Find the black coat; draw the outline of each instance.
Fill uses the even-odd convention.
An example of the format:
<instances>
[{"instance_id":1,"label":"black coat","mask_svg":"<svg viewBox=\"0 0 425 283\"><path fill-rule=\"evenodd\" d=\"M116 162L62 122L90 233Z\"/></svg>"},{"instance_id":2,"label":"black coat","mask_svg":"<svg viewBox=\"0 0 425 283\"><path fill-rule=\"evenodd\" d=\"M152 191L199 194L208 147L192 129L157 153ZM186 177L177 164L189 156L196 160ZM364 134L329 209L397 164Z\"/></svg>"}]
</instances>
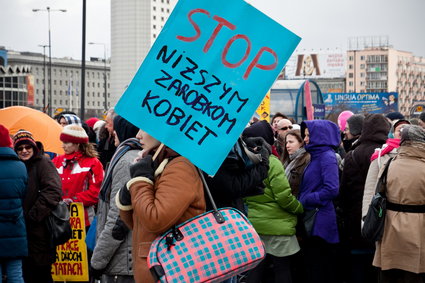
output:
<instances>
[{"instance_id":1,"label":"black coat","mask_svg":"<svg viewBox=\"0 0 425 283\"><path fill-rule=\"evenodd\" d=\"M361 216L364 187L370 163L370 159L376 148L380 148L386 141L390 127L389 123L383 115L378 114L374 114L366 117L364 121L362 132L358 142L354 148L348 152L344 160L344 165L340 187L340 203L342 211L344 224L343 231L343 235L348 241L350 248L373 248L375 244L363 240L361 236Z\"/></svg>"},{"instance_id":2,"label":"black coat","mask_svg":"<svg viewBox=\"0 0 425 283\"><path fill-rule=\"evenodd\" d=\"M241 157L237 155L228 156L224 161L217 172L214 177L210 177L205 174L207 184L210 190L214 200L218 208L225 207L234 207L245 213L245 209L243 199L244 197L264 193L264 187L263 180L267 178L268 172L268 166L266 166L261 163L247 167ZM212 208L207 196L206 195L207 205L207 210Z\"/></svg>"},{"instance_id":3,"label":"black coat","mask_svg":"<svg viewBox=\"0 0 425 283\"><path fill-rule=\"evenodd\" d=\"M37 155L25 162L28 173L28 185L27 194L24 200L24 213L26 222L28 239L29 257L40 265L48 265L55 262L56 248L51 243L49 234L45 224L45 219L62 198L62 193L61 180L55 167L48 157L41 155Z\"/></svg>"}]
</instances>

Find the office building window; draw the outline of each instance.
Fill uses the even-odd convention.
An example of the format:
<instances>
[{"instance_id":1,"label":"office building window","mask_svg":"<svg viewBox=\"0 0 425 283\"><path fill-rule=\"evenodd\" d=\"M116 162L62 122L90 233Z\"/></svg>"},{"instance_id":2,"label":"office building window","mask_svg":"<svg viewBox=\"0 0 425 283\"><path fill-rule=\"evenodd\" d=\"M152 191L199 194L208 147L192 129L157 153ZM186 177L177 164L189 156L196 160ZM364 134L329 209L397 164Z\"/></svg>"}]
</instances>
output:
<instances>
[{"instance_id":1,"label":"office building window","mask_svg":"<svg viewBox=\"0 0 425 283\"><path fill-rule=\"evenodd\" d=\"M361 64L360 67L360 69L365 69L365 64Z\"/></svg>"},{"instance_id":2,"label":"office building window","mask_svg":"<svg viewBox=\"0 0 425 283\"><path fill-rule=\"evenodd\" d=\"M365 60L365 56L360 56L360 60Z\"/></svg>"},{"instance_id":3,"label":"office building window","mask_svg":"<svg viewBox=\"0 0 425 283\"><path fill-rule=\"evenodd\" d=\"M351 64L349 64L349 69L353 69L353 65Z\"/></svg>"},{"instance_id":4,"label":"office building window","mask_svg":"<svg viewBox=\"0 0 425 283\"><path fill-rule=\"evenodd\" d=\"M353 73L349 73L349 78L353 78L354 77Z\"/></svg>"}]
</instances>

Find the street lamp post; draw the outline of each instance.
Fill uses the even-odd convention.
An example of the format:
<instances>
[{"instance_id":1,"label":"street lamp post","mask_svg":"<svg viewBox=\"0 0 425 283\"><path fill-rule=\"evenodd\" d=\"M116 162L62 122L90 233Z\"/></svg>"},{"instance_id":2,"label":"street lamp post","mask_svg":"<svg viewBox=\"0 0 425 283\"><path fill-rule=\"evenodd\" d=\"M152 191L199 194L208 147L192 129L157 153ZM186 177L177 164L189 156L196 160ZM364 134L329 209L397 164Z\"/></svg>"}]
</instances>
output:
<instances>
[{"instance_id":1,"label":"street lamp post","mask_svg":"<svg viewBox=\"0 0 425 283\"><path fill-rule=\"evenodd\" d=\"M89 42L89 45L102 45L104 50L104 75L103 73L104 80L104 110L106 111L108 110L107 101L107 73L106 56L106 44L103 43Z\"/></svg>"},{"instance_id":2,"label":"street lamp post","mask_svg":"<svg viewBox=\"0 0 425 283\"><path fill-rule=\"evenodd\" d=\"M43 47L43 83L44 87L43 92L43 111L45 114L46 110L46 61L45 48L49 46L50 45L38 45L39 47Z\"/></svg>"},{"instance_id":3,"label":"street lamp post","mask_svg":"<svg viewBox=\"0 0 425 283\"><path fill-rule=\"evenodd\" d=\"M51 53L51 36L50 17L50 12L65 12L68 10L64 9L50 9L50 7L46 7L46 9L32 9L33 12L47 12L48 14L48 29L49 45L48 43L49 49L49 97L48 110L49 108L48 114L52 116L52 78L51 74L52 70Z\"/></svg>"}]
</instances>

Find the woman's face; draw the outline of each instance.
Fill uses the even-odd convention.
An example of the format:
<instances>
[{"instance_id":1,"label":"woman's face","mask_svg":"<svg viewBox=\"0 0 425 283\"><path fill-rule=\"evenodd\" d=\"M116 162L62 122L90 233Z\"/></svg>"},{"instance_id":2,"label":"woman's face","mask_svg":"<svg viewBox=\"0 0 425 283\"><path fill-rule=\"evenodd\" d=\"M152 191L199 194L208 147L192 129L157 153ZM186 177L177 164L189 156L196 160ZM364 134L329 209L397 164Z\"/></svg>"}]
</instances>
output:
<instances>
[{"instance_id":1,"label":"woman's face","mask_svg":"<svg viewBox=\"0 0 425 283\"><path fill-rule=\"evenodd\" d=\"M305 128L305 130L304 135L305 133L304 142L305 144L309 144L309 132L308 128Z\"/></svg>"},{"instance_id":2,"label":"woman's face","mask_svg":"<svg viewBox=\"0 0 425 283\"><path fill-rule=\"evenodd\" d=\"M277 124L280 123L278 122L284 118L281 117L277 117L273 120L272 127L274 131L277 131Z\"/></svg>"},{"instance_id":3,"label":"woman's face","mask_svg":"<svg viewBox=\"0 0 425 283\"><path fill-rule=\"evenodd\" d=\"M27 144L22 144L16 148L16 151L18 156L22 161L26 161L30 159L34 154L34 149L31 145Z\"/></svg>"},{"instance_id":4,"label":"woman's face","mask_svg":"<svg viewBox=\"0 0 425 283\"><path fill-rule=\"evenodd\" d=\"M140 129L136 136L140 141L140 142L142 145L143 151L147 153L146 154L150 152L154 149L158 147L160 144L160 142L151 136L147 133Z\"/></svg>"},{"instance_id":5,"label":"woman's face","mask_svg":"<svg viewBox=\"0 0 425 283\"><path fill-rule=\"evenodd\" d=\"M117 148L119 146L120 142L118 137L115 130L114 132L113 130L114 134L114 144Z\"/></svg>"},{"instance_id":6,"label":"woman's face","mask_svg":"<svg viewBox=\"0 0 425 283\"><path fill-rule=\"evenodd\" d=\"M295 136L294 136L290 134L286 136L286 148L289 154L292 154L296 152L302 145Z\"/></svg>"},{"instance_id":7,"label":"woman's face","mask_svg":"<svg viewBox=\"0 0 425 283\"><path fill-rule=\"evenodd\" d=\"M394 138L399 139L401 139L401 129L407 124L401 124L397 126L394 130Z\"/></svg>"},{"instance_id":8,"label":"woman's face","mask_svg":"<svg viewBox=\"0 0 425 283\"><path fill-rule=\"evenodd\" d=\"M63 117L61 117L59 121L59 124L63 127L65 127L67 124L68 126L68 124L65 118Z\"/></svg>"},{"instance_id":9,"label":"woman's face","mask_svg":"<svg viewBox=\"0 0 425 283\"><path fill-rule=\"evenodd\" d=\"M79 147L79 144L72 143L68 142L63 142L62 148L64 149L65 154L70 154L75 152L78 151Z\"/></svg>"}]
</instances>

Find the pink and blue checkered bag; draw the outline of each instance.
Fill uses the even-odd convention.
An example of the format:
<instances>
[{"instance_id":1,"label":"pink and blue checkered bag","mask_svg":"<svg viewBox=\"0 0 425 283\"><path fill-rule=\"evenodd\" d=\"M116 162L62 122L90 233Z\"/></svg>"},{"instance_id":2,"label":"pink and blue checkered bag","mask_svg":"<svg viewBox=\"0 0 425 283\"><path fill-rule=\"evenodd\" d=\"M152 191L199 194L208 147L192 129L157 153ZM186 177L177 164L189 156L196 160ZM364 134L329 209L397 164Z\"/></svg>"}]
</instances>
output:
<instances>
[{"instance_id":1,"label":"pink and blue checkered bag","mask_svg":"<svg viewBox=\"0 0 425 283\"><path fill-rule=\"evenodd\" d=\"M214 209L191 219L174 227L156 239L151 246L148 258L148 266L156 281L165 282L220 282L253 268L265 257L265 251L263 243L252 225L243 213L233 208L227 208L217 209L206 184L202 174L201 174L207 194L210 199Z\"/></svg>"}]
</instances>

